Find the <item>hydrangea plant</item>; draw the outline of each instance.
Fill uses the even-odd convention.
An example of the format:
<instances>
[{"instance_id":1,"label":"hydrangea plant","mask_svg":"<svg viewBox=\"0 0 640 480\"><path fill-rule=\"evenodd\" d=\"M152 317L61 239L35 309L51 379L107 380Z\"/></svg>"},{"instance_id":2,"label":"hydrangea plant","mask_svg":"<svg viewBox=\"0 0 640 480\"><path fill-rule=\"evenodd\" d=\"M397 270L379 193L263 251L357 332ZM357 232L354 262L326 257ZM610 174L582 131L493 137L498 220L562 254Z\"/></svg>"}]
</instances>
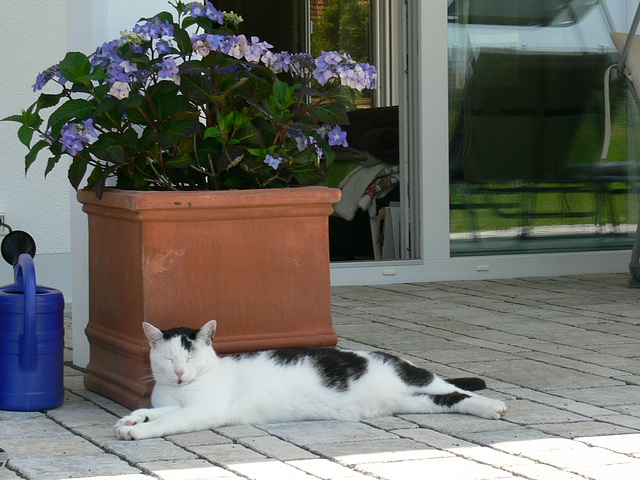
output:
<instances>
[{"instance_id":1,"label":"hydrangea plant","mask_svg":"<svg viewBox=\"0 0 640 480\"><path fill-rule=\"evenodd\" d=\"M346 53L324 52L317 59L306 53L273 52L271 45L257 38L237 34L237 26L242 20L237 14L217 10L212 3L176 3L170 3L176 13L163 12L139 21L131 31L123 31L120 38L103 44L91 55L69 52L62 61L41 73L33 87L34 91L49 90L54 83L58 93L41 93L35 103L21 113L4 119L20 123L18 138L29 150L25 158L27 171L41 152L49 152L45 176L66 156L72 157L68 175L73 187L78 188L84 180L101 195L108 178L116 177L116 187L139 190L160 189L180 190L278 187L319 183L335 157L331 147L348 145L346 135L340 126L348 122L347 111L354 107L356 92L375 87L377 74L374 66L353 61Z\"/></svg>"}]
</instances>

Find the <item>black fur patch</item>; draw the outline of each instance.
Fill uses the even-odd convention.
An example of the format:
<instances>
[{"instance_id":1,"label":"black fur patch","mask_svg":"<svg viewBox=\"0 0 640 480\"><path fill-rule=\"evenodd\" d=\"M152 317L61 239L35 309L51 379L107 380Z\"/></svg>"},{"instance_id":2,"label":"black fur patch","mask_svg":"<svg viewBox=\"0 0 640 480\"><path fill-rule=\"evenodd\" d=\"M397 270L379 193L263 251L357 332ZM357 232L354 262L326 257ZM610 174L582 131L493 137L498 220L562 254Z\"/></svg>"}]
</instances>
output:
<instances>
[{"instance_id":1,"label":"black fur patch","mask_svg":"<svg viewBox=\"0 0 640 480\"><path fill-rule=\"evenodd\" d=\"M452 392L452 393L437 395L429 395L435 404L441 406L450 407L458 403L466 398L470 398L470 396L466 394L459 392Z\"/></svg>"},{"instance_id":2,"label":"black fur patch","mask_svg":"<svg viewBox=\"0 0 640 480\"><path fill-rule=\"evenodd\" d=\"M427 370L413 365L410 363L396 356L383 352L373 352L372 354L383 360L383 362L392 365L400 379L406 384L411 386L422 387L429 384L433 381L434 375Z\"/></svg>"},{"instance_id":3,"label":"black fur patch","mask_svg":"<svg viewBox=\"0 0 640 480\"><path fill-rule=\"evenodd\" d=\"M242 360L240 359L250 358L258 356L261 352L257 351L253 351L255 352L247 352L231 354L228 356L236 360Z\"/></svg>"},{"instance_id":4,"label":"black fur patch","mask_svg":"<svg viewBox=\"0 0 640 480\"><path fill-rule=\"evenodd\" d=\"M447 380L447 382L461 389L471 391L475 391L485 389L486 385L485 381L479 378L471 377L467 378L465 377L463 378L456 378Z\"/></svg>"},{"instance_id":5,"label":"black fur patch","mask_svg":"<svg viewBox=\"0 0 640 480\"><path fill-rule=\"evenodd\" d=\"M182 346L188 351L190 351L196 339L199 329L194 329L182 327L178 327L162 331L164 340L168 340L178 336L180 337Z\"/></svg>"},{"instance_id":6,"label":"black fur patch","mask_svg":"<svg viewBox=\"0 0 640 480\"><path fill-rule=\"evenodd\" d=\"M345 391L348 387L350 382L358 379L367 371L368 363L367 359L355 353L339 350L320 348L306 348L275 350L270 353L270 357L278 364L283 366L296 364L307 359L320 375L325 386L341 391Z\"/></svg>"}]
</instances>

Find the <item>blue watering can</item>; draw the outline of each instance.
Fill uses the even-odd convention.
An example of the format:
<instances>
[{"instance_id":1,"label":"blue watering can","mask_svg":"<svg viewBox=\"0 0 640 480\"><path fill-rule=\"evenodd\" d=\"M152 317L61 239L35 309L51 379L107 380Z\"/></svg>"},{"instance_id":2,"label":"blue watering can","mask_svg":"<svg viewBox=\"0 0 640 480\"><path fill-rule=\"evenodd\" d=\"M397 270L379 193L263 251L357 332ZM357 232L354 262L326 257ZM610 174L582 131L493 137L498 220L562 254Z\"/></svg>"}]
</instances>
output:
<instances>
[{"instance_id":1,"label":"blue watering can","mask_svg":"<svg viewBox=\"0 0 640 480\"><path fill-rule=\"evenodd\" d=\"M26 232L14 231L5 236L1 247L2 255L14 268L14 283L0 288L0 409L22 411L46 410L60 406L64 398L63 375L64 330L63 318L64 314L64 299L61 292L52 288L37 285L33 260L35 253L35 242Z\"/></svg>"}]
</instances>

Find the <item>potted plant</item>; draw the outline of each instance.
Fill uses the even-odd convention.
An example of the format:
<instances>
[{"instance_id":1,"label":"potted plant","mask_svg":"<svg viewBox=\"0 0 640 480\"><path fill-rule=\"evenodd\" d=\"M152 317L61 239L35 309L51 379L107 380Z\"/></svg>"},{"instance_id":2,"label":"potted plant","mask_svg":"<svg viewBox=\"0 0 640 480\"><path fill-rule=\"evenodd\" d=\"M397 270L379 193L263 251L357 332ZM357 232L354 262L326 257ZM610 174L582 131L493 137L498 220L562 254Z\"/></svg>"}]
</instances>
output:
<instances>
[{"instance_id":1,"label":"potted plant","mask_svg":"<svg viewBox=\"0 0 640 480\"><path fill-rule=\"evenodd\" d=\"M339 126L347 122L346 111L354 106L355 92L375 87L376 68L354 62L345 54L325 51L318 59L306 54L274 53L266 42L234 33L241 17L218 10L209 2L174 2L174 13L163 12L142 20L116 40L104 44L89 56L74 51L38 77L33 91L46 90L27 110L4 119L20 123L18 138L27 147L26 170L43 153L49 153L45 174L70 156L69 180L76 189L87 182L77 195L89 217L90 322L86 330L91 350L85 385L134 409L150 392L151 385L140 380L149 374L146 343L140 324L145 320L164 328L180 325L197 327L213 317L219 321L216 348L222 353L303 345L335 345L337 340L331 321L327 218L341 192L320 185L335 156L331 147L346 146L346 135ZM58 91L49 94L52 83Z\"/></svg>"}]
</instances>

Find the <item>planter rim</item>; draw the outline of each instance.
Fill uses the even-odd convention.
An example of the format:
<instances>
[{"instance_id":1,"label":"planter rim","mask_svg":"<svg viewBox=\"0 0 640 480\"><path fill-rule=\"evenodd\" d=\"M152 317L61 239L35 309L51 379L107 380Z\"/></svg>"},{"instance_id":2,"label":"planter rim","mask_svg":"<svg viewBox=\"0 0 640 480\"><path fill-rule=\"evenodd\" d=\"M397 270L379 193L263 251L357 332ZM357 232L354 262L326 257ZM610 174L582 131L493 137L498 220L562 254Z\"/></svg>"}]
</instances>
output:
<instances>
[{"instance_id":1,"label":"planter rim","mask_svg":"<svg viewBox=\"0 0 640 480\"><path fill-rule=\"evenodd\" d=\"M245 208L253 206L272 206L287 205L293 202L299 205L333 204L340 200L341 194L340 189L321 186L302 186L304 187L263 189L231 190L162 191L147 191L123 190L112 188L105 189L101 199L97 198L94 190L85 189L79 191L77 195L78 201L86 205L91 205L138 210L169 210L209 208Z\"/></svg>"}]
</instances>

